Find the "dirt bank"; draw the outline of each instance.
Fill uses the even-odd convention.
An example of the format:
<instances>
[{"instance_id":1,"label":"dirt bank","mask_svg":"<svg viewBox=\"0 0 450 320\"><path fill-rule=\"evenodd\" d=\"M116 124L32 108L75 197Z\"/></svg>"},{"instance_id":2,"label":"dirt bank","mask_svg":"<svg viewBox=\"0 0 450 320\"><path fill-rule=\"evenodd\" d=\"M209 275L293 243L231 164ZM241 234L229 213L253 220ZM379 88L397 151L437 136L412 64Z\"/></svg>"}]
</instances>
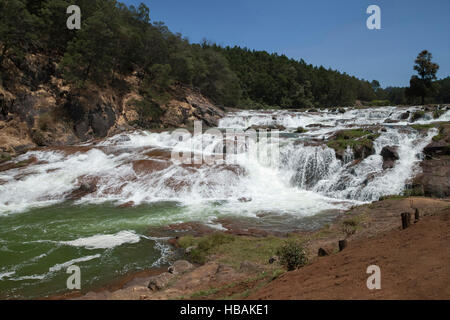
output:
<instances>
[{"instance_id":1,"label":"dirt bank","mask_svg":"<svg viewBox=\"0 0 450 320\"><path fill-rule=\"evenodd\" d=\"M286 273L263 288L250 295L249 299L390 299L450 299L450 249L450 208L447 207L432 215L423 217L419 222L404 230L396 228L372 238L359 239L350 243L346 249L339 253L317 259L314 263L295 271ZM381 290L368 290L366 283L368 276L365 271L369 265L378 265L381 269Z\"/></svg>"}]
</instances>

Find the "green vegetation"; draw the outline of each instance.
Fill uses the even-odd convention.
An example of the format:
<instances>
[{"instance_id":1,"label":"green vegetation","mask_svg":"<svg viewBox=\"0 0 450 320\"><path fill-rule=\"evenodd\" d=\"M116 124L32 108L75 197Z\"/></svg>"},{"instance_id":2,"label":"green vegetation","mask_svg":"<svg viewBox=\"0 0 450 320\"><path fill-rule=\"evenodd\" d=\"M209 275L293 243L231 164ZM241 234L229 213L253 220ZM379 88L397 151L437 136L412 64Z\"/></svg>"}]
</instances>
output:
<instances>
[{"instance_id":1,"label":"green vegetation","mask_svg":"<svg viewBox=\"0 0 450 320\"><path fill-rule=\"evenodd\" d=\"M436 123L433 123L429 124L417 124L411 125L412 128L419 131L424 130L426 130L436 127L437 124Z\"/></svg>"},{"instance_id":2,"label":"green vegetation","mask_svg":"<svg viewBox=\"0 0 450 320\"><path fill-rule=\"evenodd\" d=\"M280 238L268 236L269 237L260 238L237 236L221 233L216 233L197 238L190 236L181 237L178 242L181 247L185 249L189 247L193 247L189 254L191 260L198 263L204 263L208 261L209 257L213 255L219 257L219 261L227 264L235 268L239 268L242 261L248 261L265 265L270 258L275 255L278 248L282 245L284 240Z\"/></svg>"},{"instance_id":3,"label":"green vegetation","mask_svg":"<svg viewBox=\"0 0 450 320\"><path fill-rule=\"evenodd\" d=\"M435 142L437 142L444 138L444 128L442 125L439 129L439 133L435 136L434 136L432 140Z\"/></svg>"},{"instance_id":4,"label":"green vegetation","mask_svg":"<svg viewBox=\"0 0 450 320\"><path fill-rule=\"evenodd\" d=\"M361 129L352 129L348 130L344 130L340 131L334 136L332 140L327 143L327 146L337 151L341 151L345 150L348 146L355 150L356 148L363 147L370 149L373 147L373 141L380 135L377 133L373 133L369 131Z\"/></svg>"},{"instance_id":5,"label":"green vegetation","mask_svg":"<svg viewBox=\"0 0 450 320\"><path fill-rule=\"evenodd\" d=\"M179 83L196 88L219 105L256 109L283 108L321 107L354 105L356 100L366 101L381 100L376 91L381 89L372 82L361 80L338 71L315 66L280 55L237 47L221 47L212 43L192 44L180 34L174 34L161 22L151 20L150 9L143 4L129 7L115 0L78 0L77 4L82 10L81 30L66 30L66 8L73 3L67 0L46 0L37 2L29 0L0 0L0 73L6 88L15 75L9 73L8 66L12 63L19 68L23 67L20 62L27 54L38 53L48 55L57 65L57 74L63 76L65 80L79 88L83 88L90 84L121 87L124 78L133 74L138 75L140 89L146 93L146 101L150 98L158 104L164 103L164 95L170 85ZM158 111L152 104L142 106Z\"/></svg>"},{"instance_id":6,"label":"green vegetation","mask_svg":"<svg viewBox=\"0 0 450 320\"><path fill-rule=\"evenodd\" d=\"M285 267L289 271L295 270L307 264L308 260L306 252L301 242L293 239L288 239L290 240L285 241L283 245L277 250L277 254L280 260L280 264Z\"/></svg>"},{"instance_id":7,"label":"green vegetation","mask_svg":"<svg viewBox=\"0 0 450 320\"><path fill-rule=\"evenodd\" d=\"M426 50L423 50L418 56L415 61L414 69L419 74L411 77L410 83L410 87L406 91L407 96L414 97L420 97L422 106L425 102L425 98L429 96L436 96L438 93L438 89L437 85L432 81L437 79L436 74L439 68L437 64L432 62L432 54Z\"/></svg>"},{"instance_id":8,"label":"green vegetation","mask_svg":"<svg viewBox=\"0 0 450 320\"><path fill-rule=\"evenodd\" d=\"M308 130L302 127L298 127L295 132L298 133L304 133L308 132Z\"/></svg>"},{"instance_id":9,"label":"green vegetation","mask_svg":"<svg viewBox=\"0 0 450 320\"><path fill-rule=\"evenodd\" d=\"M180 34L174 34L161 22L151 20L151 9L143 4L129 7L115 0L80 0L76 3L82 10L81 30L66 30L66 8L74 3L68 0L0 0L0 75L4 88L12 87L15 75L11 70L11 64L25 72L22 61L29 54L42 54L50 57L56 68L53 75L62 76L66 82L82 89L93 83L97 86L112 86L120 90L125 84L124 79L135 74L139 79L140 91L144 93L144 100L140 106L140 112L145 114L150 108L151 118L157 119L160 112L159 106L165 103L170 86L180 83L198 90L219 105L252 109L320 107L332 107L354 105L357 100L370 105L385 105L413 103L419 98L428 99L437 103L450 102L450 78L434 81L438 66L431 61L431 53L423 51L416 60L416 69L420 76L411 78L411 88L381 88L378 81L369 82L334 70L308 64L303 60L298 61L282 55L236 47L222 47L206 41L201 44L192 44Z\"/></svg>"}]
</instances>

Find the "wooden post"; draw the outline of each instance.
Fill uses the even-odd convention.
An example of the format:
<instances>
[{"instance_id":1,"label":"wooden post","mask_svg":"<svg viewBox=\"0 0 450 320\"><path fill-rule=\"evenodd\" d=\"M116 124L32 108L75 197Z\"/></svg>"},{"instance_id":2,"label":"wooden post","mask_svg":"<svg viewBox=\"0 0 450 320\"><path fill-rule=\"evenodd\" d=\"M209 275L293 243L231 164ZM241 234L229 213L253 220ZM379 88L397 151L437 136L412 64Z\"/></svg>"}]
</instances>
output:
<instances>
[{"instance_id":1,"label":"wooden post","mask_svg":"<svg viewBox=\"0 0 450 320\"><path fill-rule=\"evenodd\" d=\"M339 240L339 251L340 251L344 250L347 246L347 240Z\"/></svg>"},{"instance_id":2,"label":"wooden post","mask_svg":"<svg viewBox=\"0 0 450 320\"><path fill-rule=\"evenodd\" d=\"M402 229L405 229L409 227L411 223L411 214L409 212L405 212L401 214L402 224Z\"/></svg>"},{"instance_id":3,"label":"wooden post","mask_svg":"<svg viewBox=\"0 0 450 320\"><path fill-rule=\"evenodd\" d=\"M328 251L322 248L319 248L318 251L318 256L321 257L329 255L329 253L327 252Z\"/></svg>"},{"instance_id":4,"label":"wooden post","mask_svg":"<svg viewBox=\"0 0 450 320\"><path fill-rule=\"evenodd\" d=\"M416 207L415 212L415 219L414 223L415 223L419 222L420 218L419 208L418 210Z\"/></svg>"}]
</instances>

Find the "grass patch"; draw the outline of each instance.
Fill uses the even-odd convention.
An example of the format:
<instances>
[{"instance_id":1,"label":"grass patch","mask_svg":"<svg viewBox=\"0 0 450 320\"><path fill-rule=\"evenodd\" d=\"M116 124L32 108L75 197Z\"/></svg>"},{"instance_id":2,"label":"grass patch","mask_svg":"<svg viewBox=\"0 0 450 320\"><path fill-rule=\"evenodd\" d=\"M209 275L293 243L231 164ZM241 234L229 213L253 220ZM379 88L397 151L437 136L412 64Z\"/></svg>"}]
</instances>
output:
<instances>
[{"instance_id":1,"label":"grass patch","mask_svg":"<svg viewBox=\"0 0 450 320\"><path fill-rule=\"evenodd\" d=\"M242 261L248 261L260 264L266 264L270 258L276 254L277 250L283 243L285 239L270 236L261 238L257 238L231 235L218 232L213 234L201 237L185 236L180 238L178 244L185 249L194 245L195 248L191 250L189 256L194 262L201 263L206 263L211 255L220 256L219 262L227 264L238 270Z\"/></svg>"},{"instance_id":2,"label":"grass patch","mask_svg":"<svg viewBox=\"0 0 450 320\"><path fill-rule=\"evenodd\" d=\"M412 128L418 131L431 129L432 128L436 127L436 124L415 124L410 126L412 127Z\"/></svg>"},{"instance_id":3,"label":"grass patch","mask_svg":"<svg viewBox=\"0 0 450 320\"><path fill-rule=\"evenodd\" d=\"M367 147L365 148L371 149L373 145L374 140L379 137L379 133L373 133L369 131L361 129L352 129L348 130L343 130L336 133L333 140L328 142L327 145L329 148L333 148L334 150L339 151L345 150L348 146L354 149L362 147Z\"/></svg>"},{"instance_id":4,"label":"grass patch","mask_svg":"<svg viewBox=\"0 0 450 320\"><path fill-rule=\"evenodd\" d=\"M308 132L308 130L302 127L298 127L295 132L296 133L304 133Z\"/></svg>"}]
</instances>

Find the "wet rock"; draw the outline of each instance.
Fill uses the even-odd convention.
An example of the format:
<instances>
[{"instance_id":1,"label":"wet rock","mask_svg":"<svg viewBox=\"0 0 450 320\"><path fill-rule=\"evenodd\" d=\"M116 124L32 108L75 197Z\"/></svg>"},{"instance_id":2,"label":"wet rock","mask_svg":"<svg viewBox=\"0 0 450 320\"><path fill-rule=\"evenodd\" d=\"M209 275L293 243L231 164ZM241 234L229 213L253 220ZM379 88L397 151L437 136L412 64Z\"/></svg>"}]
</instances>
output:
<instances>
[{"instance_id":1,"label":"wet rock","mask_svg":"<svg viewBox=\"0 0 450 320\"><path fill-rule=\"evenodd\" d=\"M168 272L175 275L184 273L193 269L194 267L191 263L185 260L177 260L173 265L168 268Z\"/></svg>"},{"instance_id":2,"label":"wet rock","mask_svg":"<svg viewBox=\"0 0 450 320\"><path fill-rule=\"evenodd\" d=\"M406 112L401 114L400 117L401 120L405 120L409 119L410 115L410 113L411 112L407 111Z\"/></svg>"},{"instance_id":3,"label":"wet rock","mask_svg":"<svg viewBox=\"0 0 450 320\"><path fill-rule=\"evenodd\" d=\"M68 198L71 200L76 200L81 198L87 195L96 191L97 190L97 186L92 182L82 182L79 187L79 188L72 192Z\"/></svg>"},{"instance_id":4,"label":"wet rock","mask_svg":"<svg viewBox=\"0 0 450 320\"><path fill-rule=\"evenodd\" d=\"M151 277L149 281L148 288L149 289L153 291L159 291L167 287L170 282L175 276L175 274L167 273L169 272L165 272L161 274L156 276Z\"/></svg>"},{"instance_id":5,"label":"wet rock","mask_svg":"<svg viewBox=\"0 0 450 320\"><path fill-rule=\"evenodd\" d=\"M250 198L242 197L238 199L238 201L243 203L250 202L253 200Z\"/></svg>"},{"instance_id":6,"label":"wet rock","mask_svg":"<svg viewBox=\"0 0 450 320\"><path fill-rule=\"evenodd\" d=\"M450 124L442 124L439 129L439 135L434 137L432 142L424 148L425 160L420 163L422 173L415 177L414 182L416 189L421 191L425 196L442 198L443 197L450 197Z\"/></svg>"},{"instance_id":7,"label":"wet rock","mask_svg":"<svg viewBox=\"0 0 450 320\"><path fill-rule=\"evenodd\" d=\"M130 202L127 202L118 206L118 208L129 208L134 206L136 204L132 201L128 201Z\"/></svg>"},{"instance_id":8,"label":"wet rock","mask_svg":"<svg viewBox=\"0 0 450 320\"><path fill-rule=\"evenodd\" d=\"M414 122L424 117L425 116L425 112L421 110L417 110L419 111L415 111L412 116L410 121L413 122Z\"/></svg>"},{"instance_id":9,"label":"wet rock","mask_svg":"<svg viewBox=\"0 0 450 320\"><path fill-rule=\"evenodd\" d=\"M391 146L387 146L382 149L382 150L380 154L383 158L383 169L393 168L395 163L395 161L399 160L399 156L397 151L399 147Z\"/></svg>"},{"instance_id":10,"label":"wet rock","mask_svg":"<svg viewBox=\"0 0 450 320\"><path fill-rule=\"evenodd\" d=\"M246 129L252 129L256 131L265 130L269 131L272 130L285 131L286 129L284 126L280 125L254 125Z\"/></svg>"}]
</instances>

